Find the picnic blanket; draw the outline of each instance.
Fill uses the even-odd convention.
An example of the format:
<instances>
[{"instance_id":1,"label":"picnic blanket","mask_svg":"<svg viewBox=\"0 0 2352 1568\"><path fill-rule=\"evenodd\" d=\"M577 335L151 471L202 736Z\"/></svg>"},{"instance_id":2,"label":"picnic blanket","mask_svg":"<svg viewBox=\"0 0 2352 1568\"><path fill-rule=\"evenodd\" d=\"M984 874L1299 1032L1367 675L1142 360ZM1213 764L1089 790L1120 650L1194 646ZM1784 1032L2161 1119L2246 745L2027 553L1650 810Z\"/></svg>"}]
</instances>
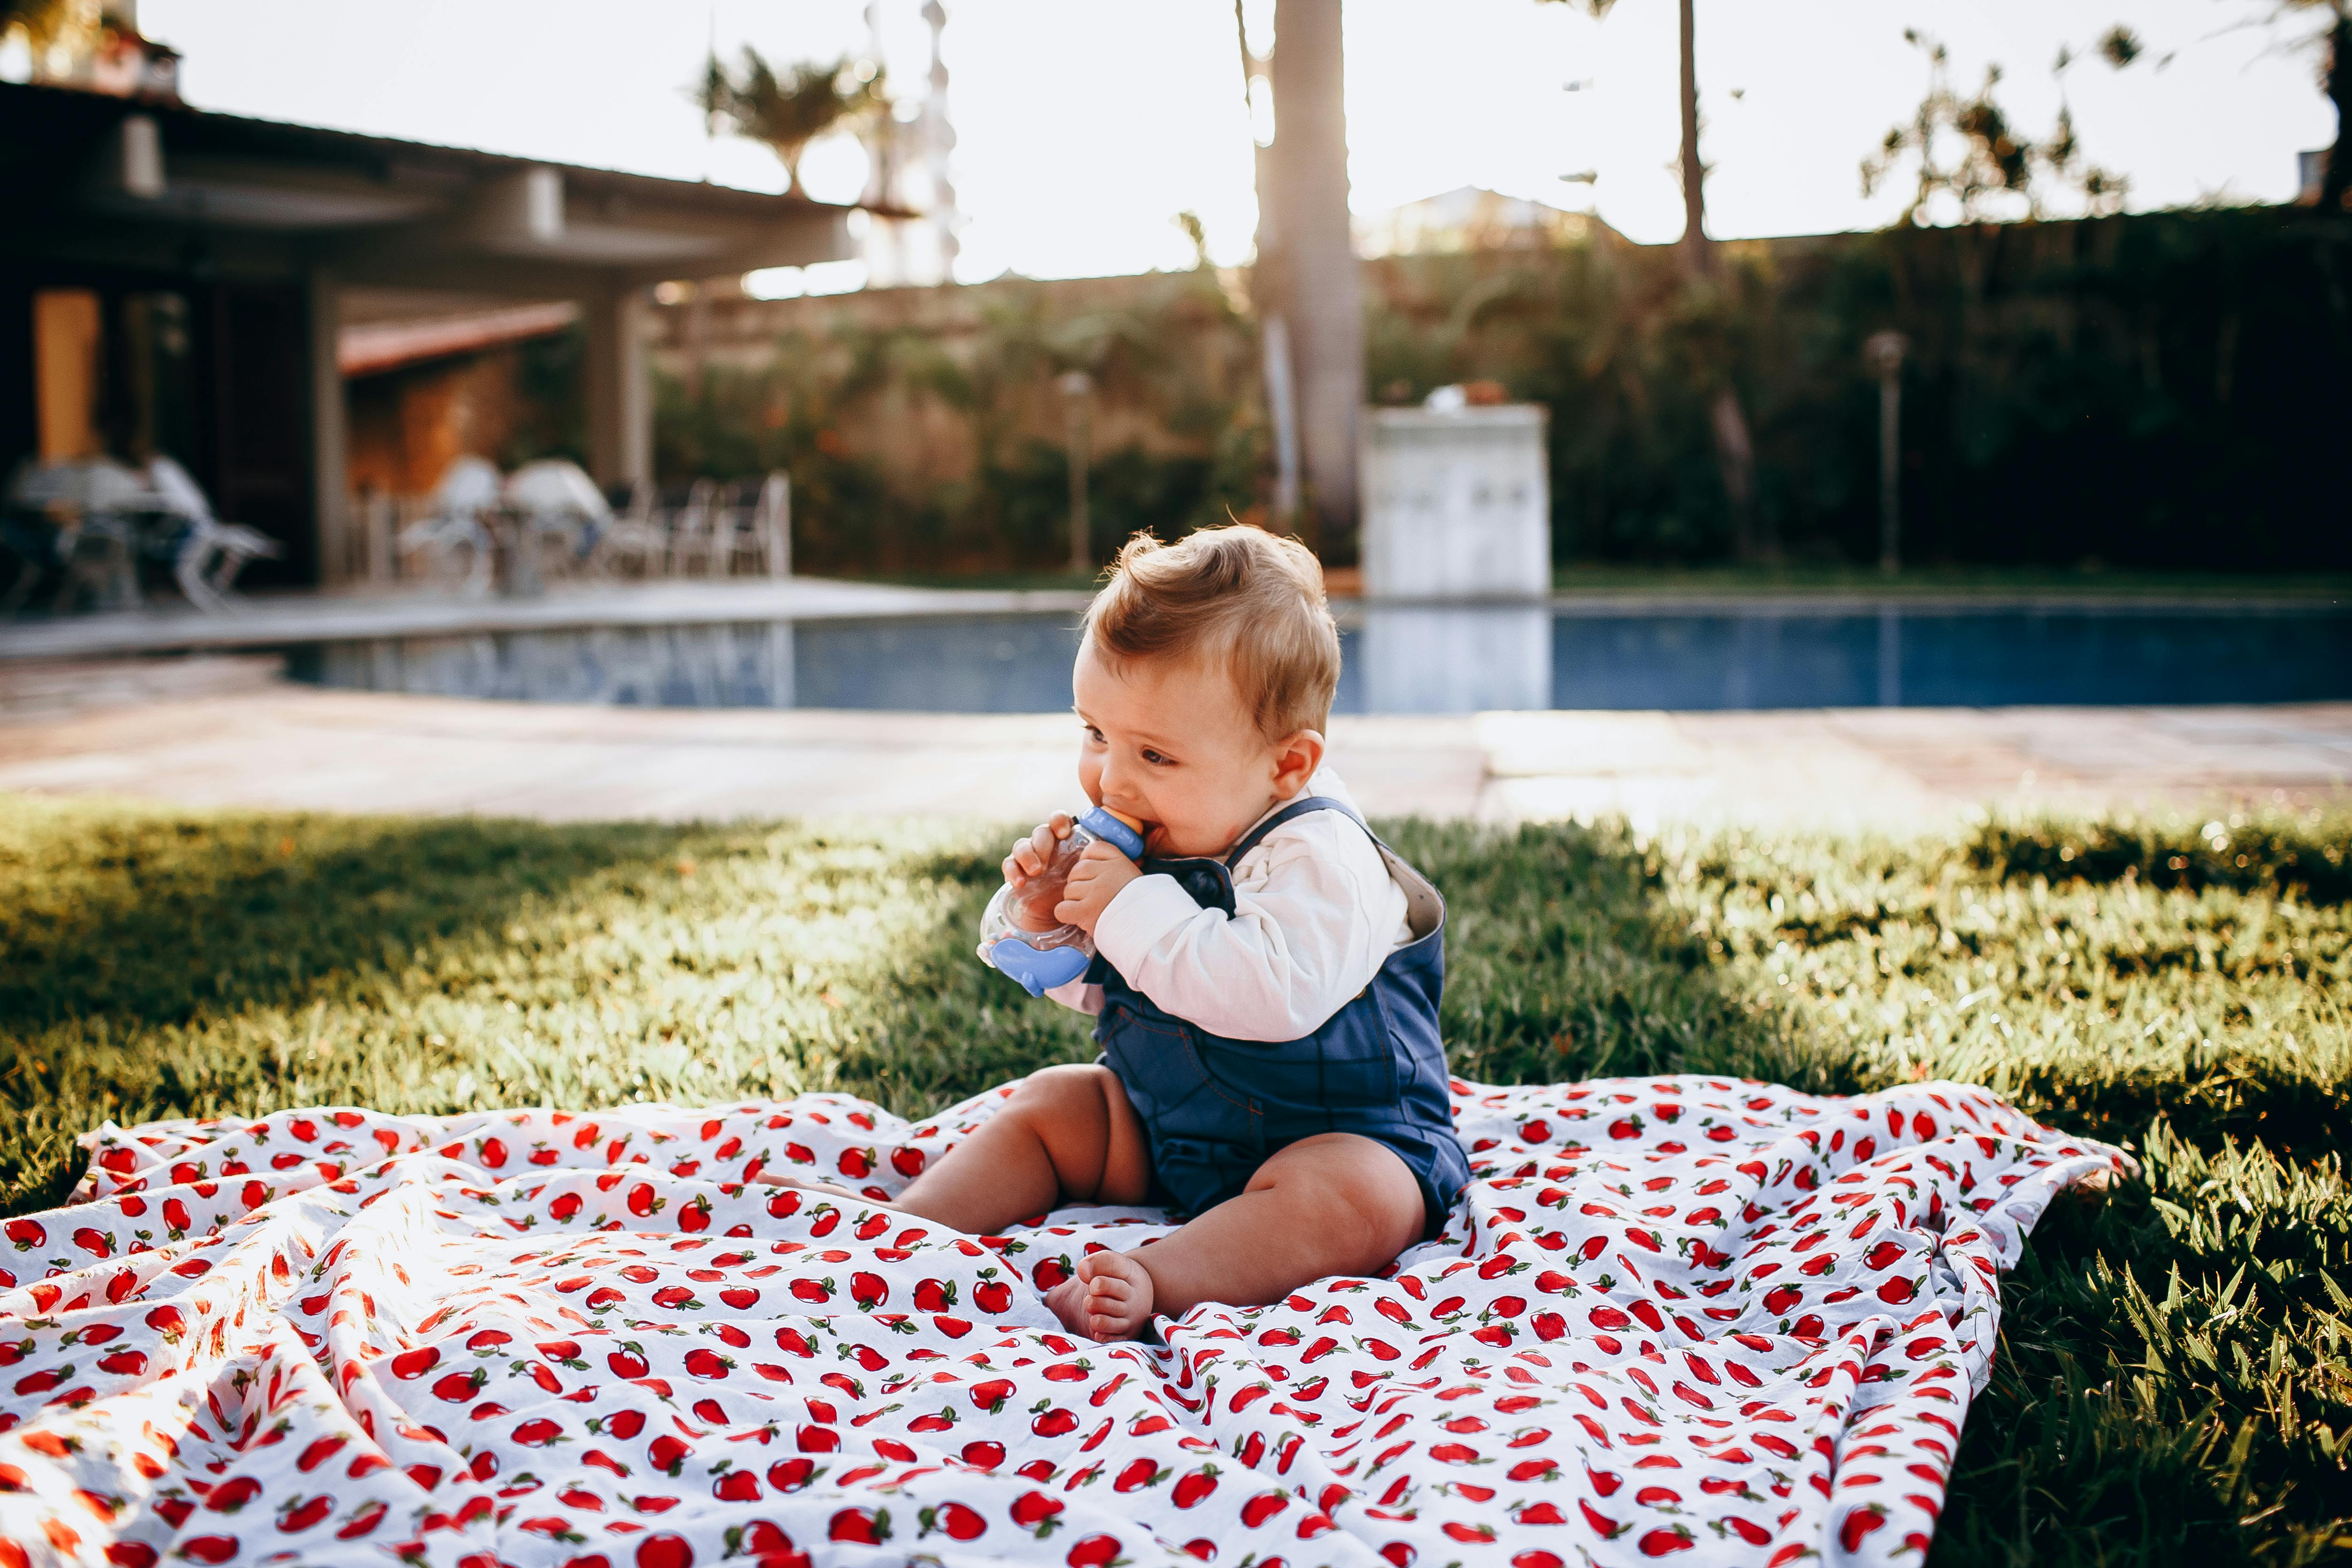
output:
<instances>
[{"instance_id":1,"label":"picnic blanket","mask_svg":"<svg viewBox=\"0 0 2352 1568\"><path fill-rule=\"evenodd\" d=\"M703 1109L515 1110L432 1119L337 1109L96 1131L77 1205L5 1222L0 1282L0 1563L294 1563L622 1568L1026 1560L1084 1568L1202 1560L1226 1565L1691 1563L1916 1563L1929 1543L1968 1407L1994 1353L2000 1270L2055 1194L2129 1157L2037 1125L1981 1089L1931 1082L1846 1100L1716 1078L1673 1077L1453 1091L1476 1177L1444 1229L1379 1279L1327 1279L1265 1308L1202 1307L1163 1327L1164 1344L1096 1345L1064 1333L1040 1298L1087 1250L1165 1234L1158 1211L1070 1207L998 1237L968 1237L880 1207L751 1183L762 1168L820 1175L885 1199L1000 1105L1003 1089L917 1124L838 1094Z\"/></svg>"}]
</instances>

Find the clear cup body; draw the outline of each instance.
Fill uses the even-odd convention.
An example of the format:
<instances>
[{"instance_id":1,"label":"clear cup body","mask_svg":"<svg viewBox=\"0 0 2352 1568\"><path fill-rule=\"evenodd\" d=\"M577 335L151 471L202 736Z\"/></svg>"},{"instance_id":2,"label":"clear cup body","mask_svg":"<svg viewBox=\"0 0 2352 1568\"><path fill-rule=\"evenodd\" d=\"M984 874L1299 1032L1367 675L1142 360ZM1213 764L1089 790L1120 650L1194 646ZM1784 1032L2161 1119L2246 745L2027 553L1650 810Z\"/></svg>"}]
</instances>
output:
<instances>
[{"instance_id":1,"label":"clear cup body","mask_svg":"<svg viewBox=\"0 0 2352 1568\"><path fill-rule=\"evenodd\" d=\"M1084 929L1059 922L1055 914L1077 861L1097 839L1140 864L1148 850L1141 822L1107 808L1094 805L1078 814L1066 836L1059 838L1039 874L1025 880L1018 889L1008 883L999 890L982 918L979 956L1036 997L1081 978L1096 951L1092 937Z\"/></svg>"},{"instance_id":2,"label":"clear cup body","mask_svg":"<svg viewBox=\"0 0 2352 1568\"><path fill-rule=\"evenodd\" d=\"M1068 836L1059 841L1045 870L1016 889L1008 884L992 900L982 920L982 945L985 950L1003 938L1014 937L1039 951L1068 946L1091 956L1095 950L1091 937L1083 929L1055 920L1054 910L1062 900L1070 873L1084 851L1097 837L1083 825L1074 825Z\"/></svg>"}]
</instances>

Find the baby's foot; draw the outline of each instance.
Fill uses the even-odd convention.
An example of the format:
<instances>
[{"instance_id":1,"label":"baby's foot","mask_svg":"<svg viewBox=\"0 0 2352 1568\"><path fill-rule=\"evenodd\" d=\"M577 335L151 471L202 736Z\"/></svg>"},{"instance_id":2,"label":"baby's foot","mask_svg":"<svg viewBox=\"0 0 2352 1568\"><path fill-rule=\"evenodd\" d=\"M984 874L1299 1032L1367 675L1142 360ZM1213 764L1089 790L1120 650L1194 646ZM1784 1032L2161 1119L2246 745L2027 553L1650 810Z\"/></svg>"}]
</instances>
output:
<instances>
[{"instance_id":1,"label":"baby's foot","mask_svg":"<svg viewBox=\"0 0 2352 1568\"><path fill-rule=\"evenodd\" d=\"M1138 1337L1151 1320L1154 1297L1153 1279L1136 1260L1125 1254L1106 1250L1089 1254L1080 1260L1075 1276L1048 1292L1045 1301L1068 1330L1102 1343Z\"/></svg>"}]
</instances>

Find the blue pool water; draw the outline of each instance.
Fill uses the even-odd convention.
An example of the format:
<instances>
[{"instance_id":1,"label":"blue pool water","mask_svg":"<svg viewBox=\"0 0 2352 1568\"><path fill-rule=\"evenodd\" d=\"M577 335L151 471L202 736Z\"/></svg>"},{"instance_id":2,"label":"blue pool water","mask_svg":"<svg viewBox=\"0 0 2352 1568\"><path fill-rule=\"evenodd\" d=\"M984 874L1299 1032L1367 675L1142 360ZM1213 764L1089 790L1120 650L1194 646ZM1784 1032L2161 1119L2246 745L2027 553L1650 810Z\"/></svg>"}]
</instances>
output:
<instances>
[{"instance_id":1,"label":"blue pool water","mask_svg":"<svg viewBox=\"0 0 2352 1568\"><path fill-rule=\"evenodd\" d=\"M2273 703L2352 698L2352 612L2336 608L1892 608L1822 610L1748 604L1693 610L1368 607L1344 616L1341 713L1445 713L1502 708L1759 709L1828 706ZM497 699L686 707L814 707L961 712L1044 712L1067 707L1075 617L1063 612L530 632L309 644L286 651L294 677L327 686Z\"/></svg>"}]
</instances>

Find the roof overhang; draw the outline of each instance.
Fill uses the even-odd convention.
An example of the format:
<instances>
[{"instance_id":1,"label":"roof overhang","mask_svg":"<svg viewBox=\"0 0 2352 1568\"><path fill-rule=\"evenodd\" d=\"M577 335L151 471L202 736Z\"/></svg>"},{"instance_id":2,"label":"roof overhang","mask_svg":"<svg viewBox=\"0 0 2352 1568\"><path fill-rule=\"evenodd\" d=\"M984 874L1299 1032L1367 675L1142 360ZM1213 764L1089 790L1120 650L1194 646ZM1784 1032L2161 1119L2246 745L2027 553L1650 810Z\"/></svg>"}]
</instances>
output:
<instances>
[{"instance_id":1,"label":"roof overhang","mask_svg":"<svg viewBox=\"0 0 2352 1568\"><path fill-rule=\"evenodd\" d=\"M512 344L562 331L580 319L580 308L569 300L457 310L422 311L366 321L347 321L338 329L338 370L346 377L364 376Z\"/></svg>"},{"instance_id":2,"label":"roof overhang","mask_svg":"<svg viewBox=\"0 0 2352 1568\"><path fill-rule=\"evenodd\" d=\"M259 120L47 86L0 83L0 200L11 213L6 250L89 249L94 230L153 244L173 235L244 235L298 245L308 260L356 281L538 294L726 274L839 259L853 254L848 208L780 195Z\"/></svg>"}]
</instances>

